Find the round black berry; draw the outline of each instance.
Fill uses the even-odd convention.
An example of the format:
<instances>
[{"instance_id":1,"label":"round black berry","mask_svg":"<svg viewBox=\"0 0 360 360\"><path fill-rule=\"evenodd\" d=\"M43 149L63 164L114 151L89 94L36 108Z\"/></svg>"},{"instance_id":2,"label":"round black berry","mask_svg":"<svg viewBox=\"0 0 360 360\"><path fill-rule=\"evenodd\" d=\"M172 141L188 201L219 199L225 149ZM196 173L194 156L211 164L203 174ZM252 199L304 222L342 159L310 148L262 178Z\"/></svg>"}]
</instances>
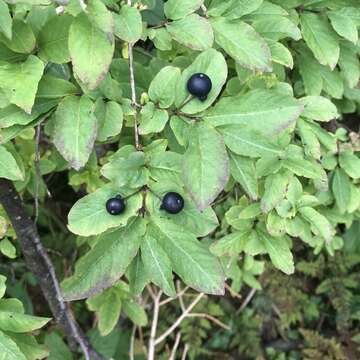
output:
<instances>
[{"instance_id":1,"label":"round black berry","mask_svg":"<svg viewBox=\"0 0 360 360\"><path fill-rule=\"evenodd\" d=\"M201 101L205 101L212 88L212 84L211 79L205 74L201 73L197 73L192 75L188 81L187 86L188 92L201 100Z\"/></svg>"},{"instance_id":2,"label":"round black berry","mask_svg":"<svg viewBox=\"0 0 360 360\"><path fill-rule=\"evenodd\" d=\"M173 192L169 192L164 196L162 200L161 209L162 209L171 214L176 214L180 212L181 212L184 207L184 200L180 194Z\"/></svg>"},{"instance_id":3,"label":"round black berry","mask_svg":"<svg viewBox=\"0 0 360 360\"><path fill-rule=\"evenodd\" d=\"M118 215L124 212L125 208L125 203L124 199L120 196L116 196L118 197L110 198L106 203L106 211L112 215Z\"/></svg>"}]
</instances>

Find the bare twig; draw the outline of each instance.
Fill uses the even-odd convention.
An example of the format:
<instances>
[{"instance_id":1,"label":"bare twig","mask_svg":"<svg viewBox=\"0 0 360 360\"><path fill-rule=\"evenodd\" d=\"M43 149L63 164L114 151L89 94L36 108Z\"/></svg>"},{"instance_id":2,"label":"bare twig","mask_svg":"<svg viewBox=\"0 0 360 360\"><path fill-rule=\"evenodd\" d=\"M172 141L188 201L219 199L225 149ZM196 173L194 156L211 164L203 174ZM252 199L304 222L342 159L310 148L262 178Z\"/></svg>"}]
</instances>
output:
<instances>
[{"instance_id":1,"label":"bare twig","mask_svg":"<svg viewBox=\"0 0 360 360\"><path fill-rule=\"evenodd\" d=\"M171 297L166 299L161 302L160 301L160 306L162 306L177 299L181 296L181 297L188 291L189 287L188 286L186 287L182 290L176 294L176 296L171 298Z\"/></svg>"},{"instance_id":2,"label":"bare twig","mask_svg":"<svg viewBox=\"0 0 360 360\"><path fill-rule=\"evenodd\" d=\"M131 95L131 99L132 107L134 108L135 112L134 128L135 142L135 146L137 150L141 150L141 146L139 138L138 123L138 119L139 107L141 107L137 104L136 97L136 90L135 79L134 68L133 49L133 45L132 43L128 43L128 56L130 79ZM132 1L131 0L127 0L127 4L130 6L132 5Z\"/></svg>"},{"instance_id":3,"label":"bare twig","mask_svg":"<svg viewBox=\"0 0 360 360\"><path fill-rule=\"evenodd\" d=\"M78 344L86 360L102 360L103 358L94 350L76 322L70 309L64 301L52 262L41 242L36 226L25 210L19 195L10 181L4 179L0 179L0 203L4 208L14 228L28 268L33 272L37 279L41 288L43 294L56 320L63 330L73 351L75 352Z\"/></svg>"},{"instance_id":4,"label":"bare twig","mask_svg":"<svg viewBox=\"0 0 360 360\"><path fill-rule=\"evenodd\" d=\"M85 2L83 1L85 0L79 0L79 4L82 10L82 11L87 12L87 6Z\"/></svg>"},{"instance_id":5,"label":"bare twig","mask_svg":"<svg viewBox=\"0 0 360 360\"><path fill-rule=\"evenodd\" d=\"M136 325L133 326L133 327L130 343L129 356L130 360L134 360L134 347L135 337L136 329Z\"/></svg>"},{"instance_id":6,"label":"bare twig","mask_svg":"<svg viewBox=\"0 0 360 360\"><path fill-rule=\"evenodd\" d=\"M166 337L170 335L181 323L188 315L191 311L197 304L202 298L205 294L204 293L200 293L186 309L183 313L173 324L173 325L169 327L166 331L155 340L155 345L157 345L166 339Z\"/></svg>"},{"instance_id":7,"label":"bare twig","mask_svg":"<svg viewBox=\"0 0 360 360\"><path fill-rule=\"evenodd\" d=\"M243 302L240 307L237 311L237 313L239 313L245 309L246 307L251 301L255 294L257 290L253 288L249 293Z\"/></svg>"},{"instance_id":8,"label":"bare twig","mask_svg":"<svg viewBox=\"0 0 360 360\"><path fill-rule=\"evenodd\" d=\"M154 303L153 312L153 317L149 342L148 349L148 360L154 360L156 343L155 344L156 338L156 334L158 321L160 304L160 299L162 295L162 291L158 291L160 292L153 298Z\"/></svg>"},{"instance_id":9,"label":"bare twig","mask_svg":"<svg viewBox=\"0 0 360 360\"><path fill-rule=\"evenodd\" d=\"M226 330L230 330L231 329L230 326L227 325L222 322L218 319L214 317L209 314L205 313L191 313L186 316L188 317L194 317L205 318L213 322L219 326Z\"/></svg>"},{"instance_id":10,"label":"bare twig","mask_svg":"<svg viewBox=\"0 0 360 360\"><path fill-rule=\"evenodd\" d=\"M185 344L184 349L181 360L186 360L186 357L189 350L189 345L187 344Z\"/></svg>"},{"instance_id":11,"label":"bare twig","mask_svg":"<svg viewBox=\"0 0 360 360\"><path fill-rule=\"evenodd\" d=\"M183 312L185 312L186 311L185 306L182 295L183 295L180 283L179 279L176 283L177 290L180 306Z\"/></svg>"},{"instance_id":12,"label":"bare twig","mask_svg":"<svg viewBox=\"0 0 360 360\"><path fill-rule=\"evenodd\" d=\"M37 222L39 214L39 191L41 175L40 164L40 145L41 127L41 123L40 123L36 126L35 147L35 194L34 198L35 204L35 217L34 221L36 225L38 223Z\"/></svg>"},{"instance_id":13,"label":"bare twig","mask_svg":"<svg viewBox=\"0 0 360 360\"><path fill-rule=\"evenodd\" d=\"M203 4L201 5L201 9L203 12L205 17L208 17L207 13L207 9L205 5Z\"/></svg>"},{"instance_id":14,"label":"bare twig","mask_svg":"<svg viewBox=\"0 0 360 360\"><path fill-rule=\"evenodd\" d=\"M225 288L230 292L231 296L236 298L238 299L242 299L242 296L234 291L229 285L225 283Z\"/></svg>"},{"instance_id":15,"label":"bare twig","mask_svg":"<svg viewBox=\"0 0 360 360\"><path fill-rule=\"evenodd\" d=\"M172 351L170 355L169 360L175 360L176 352L180 342L181 334L179 331L176 336L174 345L172 349Z\"/></svg>"}]
</instances>

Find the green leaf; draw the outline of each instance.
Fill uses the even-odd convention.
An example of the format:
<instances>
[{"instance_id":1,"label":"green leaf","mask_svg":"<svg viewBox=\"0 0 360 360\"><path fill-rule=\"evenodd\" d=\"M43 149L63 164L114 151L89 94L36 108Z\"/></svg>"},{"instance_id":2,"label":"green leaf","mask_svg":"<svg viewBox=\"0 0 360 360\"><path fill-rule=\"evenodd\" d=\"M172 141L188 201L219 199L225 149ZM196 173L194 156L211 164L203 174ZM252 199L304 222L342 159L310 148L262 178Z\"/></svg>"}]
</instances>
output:
<instances>
[{"instance_id":1,"label":"green leaf","mask_svg":"<svg viewBox=\"0 0 360 360\"><path fill-rule=\"evenodd\" d=\"M23 180L24 176L15 159L12 154L8 151L7 151L5 147L1 146L0 147L0 178L4 178L15 181L16 180Z\"/></svg>"},{"instance_id":2,"label":"green leaf","mask_svg":"<svg viewBox=\"0 0 360 360\"><path fill-rule=\"evenodd\" d=\"M1 331L0 332L0 351L1 355L4 360L27 360L25 356L21 351L17 345L10 337L6 335Z\"/></svg>"},{"instance_id":3,"label":"green leaf","mask_svg":"<svg viewBox=\"0 0 360 360\"><path fill-rule=\"evenodd\" d=\"M212 125L217 126L235 124L240 125L244 124L249 128L253 129L268 137L272 137L274 135L282 132L294 124L296 120L303 111L303 106L291 96L287 96L276 91L256 89L251 91L244 95L240 95L233 97L224 97L212 108L205 112L204 119Z\"/></svg>"},{"instance_id":4,"label":"green leaf","mask_svg":"<svg viewBox=\"0 0 360 360\"><path fill-rule=\"evenodd\" d=\"M123 310L124 312L136 325L141 326L146 326L148 322L146 313L142 307L137 303L134 301L124 301L123 306Z\"/></svg>"},{"instance_id":5,"label":"green leaf","mask_svg":"<svg viewBox=\"0 0 360 360\"><path fill-rule=\"evenodd\" d=\"M110 41L114 40L113 39L114 27L115 27L114 23L113 14L112 12L108 10L104 3L100 0L87 0L87 13L89 20L93 23L97 25L98 29L104 32Z\"/></svg>"},{"instance_id":6,"label":"green leaf","mask_svg":"<svg viewBox=\"0 0 360 360\"><path fill-rule=\"evenodd\" d=\"M134 189L142 186L146 184L149 176L149 172L147 168L145 168L145 160L146 162L145 153L136 151L138 152L132 152L126 157L117 157L102 167L101 172L102 175L113 182L116 186L120 187L127 186Z\"/></svg>"},{"instance_id":7,"label":"green leaf","mask_svg":"<svg viewBox=\"0 0 360 360\"><path fill-rule=\"evenodd\" d=\"M335 34L327 20L320 15L309 13L301 14L300 21L301 19L302 33L303 37L306 43L309 47L320 64L329 66L333 71L338 61L340 52L339 43Z\"/></svg>"},{"instance_id":8,"label":"green leaf","mask_svg":"<svg viewBox=\"0 0 360 360\"><path fill-rule=\"evenodd\" d=\"M310 207L303 207L299 209L300 213L305 220L310 223L312 231L317 235L319 235L324 238L329 243L333 237L335 232L327 218L314 209Z\"/></svg>"},{"instance_id":9,"label":"green leaf","mask_svg":"<svg viewBox=\"0 0 360 360\"><path fill-rule=\"evenodd\" d=\"M103 336L109 335L118 322L120 315L122 304L122 302L118 292L117 292L115 287L113 287L87 300L86 302L88 306L91 311L96 311L97 315L99 332Z\"/></svg>"},{"instance_id":10,"label":"green leaf","mask_svg":"<svg viewBox=\"0 0 360 360\"><path fill-rule=\"evenodd\" d=\"M217 18L211 21L215 34L216 43L220 46L237 62L241 65L251 70L264 71L270 72L272 70L271 63L271 52L265 40L249 25L241 21L232 22L224 18ZM241 42L237 40L241 38Z\"/></svg>"},{"instance_id":11,"label":"green leaf","mask_svg":"<svg viewBox=\"0 0 360 360\"><path fill-rule=\"evenodd\" d=\"M141 111L141 115L139 128L139 132L141 135L145 135L153 133L158 133L162 131L168 121L169 115L167 111L163 109L157 109L153 103L149 102L149 103L145 105Z\"/></svg>"},{"instance_id":12,"label":"green leaf","mask_svg":"<svg viewBox=\"0 0 360 360\"><path fill-rule=\"evenodd\" d=\"M182 169L181 170L182 159L182 155L169 151L164 152L158 152L151 155L149 163L149 168L151 175L151 177L159 182L163 182L166 177L172 181L180 182Z\"/></svg>"},{"instance_id":13,"label":"green leaf","mask_svg":"<svg viewBox=\"0 0 360 360\"><path fill-rule=\"evenodd\" d=\"M90 22L86 15L82 13L76 17L70 27L69 36L69 50L75 74L77 75L81 82L91 90L96 88L104 78L107 73L113 56L114 48L114 41L108 38L106 34L97 28L96 25Z\"/></svg>"},{"instance_id":14,"label":"green leaf","mask_svg":"<svg viewBox=\"0 0 360 360\"><path fill-rule=\"evenodd\" d=\"M207 246L197 240L195 236L188 232L184 228L174 224L171 220L167 220L154 217L151 225L151 229L162 247L170 258L173 269L182 279L186 284L198 291L221 296L224 292L224 274L221 266L217 258L211 254Z\"/></svg>"},{"instance_id":15,"label":"green leaf","mask_svg":"<svg viewBox=\"0 0 360 360\"><path fill-rule=\"evenodd\" d=\"M42 327L48 323L52 318L39 317L28 315L23 314L15 312L4 311L0 311L0 330L18 333L28 332L33 331Z\"/></svg>"},{"instance_id":16,"label":"green leaf","mask_svg":"<svg viewBox=\"0 0 360 360\"><path fill-rule=\"evenodd\" d=\"M289 49L281 43L267 39L266 40L271 52L271 57L272 61L289 68L292 69L294 65L294 61L291 53Z\"/></svg>"},{"instance_id":17,"label":"green leaf","mask_svg":"<svg viewBox=\"0 0 360 360\"><path fill-rule=\"evenodd\" d=\"M174 21L165 25L167 30L174 40L187 47L193 50L203 51L208 49L212 47L214 39L213 29L207 19L203 18L196 14L192 14L183 19Z\"/></svg>"},{"instance_id":18,"label":"green leaf","mask_svg":"<svg viewBox=\"0 0 360 360\"><path fill-rule=\"evenodd\" d=\"M25 355L27 360L36 360L45 358L48 360L52 360L48 357L49 353L48 349L43 345L38 344L35 337L27 334L21 334L13 333L7 335L11 336L11 338L17 345L22 353Z\"/></svg>"},{"instance_id":19,"label":"green leaf","mask_svg":"<svg viewBox=\"0 0 360 360\"><path fill-rule=\"evenodd\" d=\"M140 295L142 292L144 288L149 281L149 277L145 269L145 267L141 259L140 254L138 254L133 260L129 266L128 269L127 273L127 277L129 281L130 291L135 295Z\"/></svg>"},{"instance_id":20,"label":"green leaf","mask_svg":"<svg viewBox=\"0 0 360 360\"><path fill-rule=\"evenodd\" d=\"M77 300L90 297L113 285L117 281L121 278L137 253L144 234L146 229L145 222L139 218L132 221L132 223L125 227L108 234L103 234L98 240L93 248L77 262L74 273L71 277L64 280L62 286L64 297L67 301Z\"/></svg>"},{"instance_id":21,"label":"green leaf","mask_svg":"<svg viewBox=\"0 0 360 360\"><path fill-rule=\"evenodd\" d=\"M227 1L219 0L222 4L222 6L227 6L224 16L229 19L236 19L242 17L255 11L260 7L263 2L263 0L251 0L253 1L245 0L233 0ZM211 5L213 5L214 1L212 1ZM226 3L230 3L230 5L226 5Z\"/></svg>"},{"instance_id":22,"label":"green leaf","mask_svg":"<svg viewBox=\"0 0 360 360\"><path fill-rule=\"evenodd\" d=\"M218 129L223 136L226 146L233 152L239 155L248 156L253 158L270 155L280 156L282 152L281 148L277 145L266 138L265 136L258 132L251 129L244 125L227 125L218 127Z\"/></svg>"},{"instance_id":23,"label":"green leaf","mask_svg":"<svg viewBox=\"0 0 360 360\"><path fill-rule=\"evenodd\" d=\"M36 39L34 34L30 26L26 23L18 19L14 19L12 26L12 36L11 40L0 33L0 41L4 43L8 48L17 53L30 54L34 50L36 43Z\"/></svg>"},{"instance_id":24,"label":"green leaf","mask_svg":"<svg viewBox=\"0 0 360 360\"><path fill-rule=\"evenodd\" d=\"M332 26L337 33L341 36L352 42L356 45L358 41L358 31L356 22L352 20L350 16L341 10L338 11L330 11L326 13L330 21Z\"/></svg>"},{"instance_id":25,"label":"green leaf","mask_svg":"<svg viewBox=\"0 0 360 360\"><path fill-rule=\"evenodd\" d=\"M189 146L183 158L183 171L182 175L185 187L200 210L204 209L212 203L224 188L229 178L229 161L223 139L215 129L201 122L195 124L189 135Z\"/></svg>"},{"instance_id":26,"label":"green leaf","mask_svg":"<svg viewBox=\"0 0 360 360\"><path fill-rule=\"evenodd\" d=\"M302 77L305 90L306 95L320 95L323 88L323 79L321 74L319 70L320 64L316 60L308 49L309 48L305 47L300 48L301 51L299 55L299 71Z\"/></svg>"},{"instance_id":27,"label":"green leaf","mask_svg":"<svg viewBox=\"0 0 360 360\"><path fill-rule=\"evenodd\" d=\"M172 39L170 35L165 28L159 28L161 29L156 29L154 30L152 40L156 48L163 51L171 50L172 48Z\"/></svg>"},{"instance_id":28,"label":"green leaf","mask_svg":"<svg viewBox=\"0 0 360 360\"><path fill-rule=\"evenodd\" d=\"M38 86L38 90L36 94L36 100L41 99L59 99L66 96L71 95L75 95L79 93L79 89L75 85L69 81L59 78L48 75L44 75L41 79ZM35 102L32 113L33 116L34 111L39 110L35 113L39 113L40 110L42 110L42 107L46 108L46 102L36 101ZM44 105L39 109L42 104Z\"/></svg>"},{"instance_id":29,"label":"green leaf","mask_svg":"<svg viewBox=\"0 0 360 360\"><path fill-rule=\"evenodd\" d=\"M8 5L2 0L0 0L0 31L4 36L10 40L11 40L12 36L12 19L9 10Z\"/></svg>"},{"instance_id":30,"label":"green leaf","mask_svg":"<svg viewBox=\"0 0 360 360\"><path fill-rule=\"evenodd\" d=\"M216 214L211 207L209 207L201 212L196 205L186 193L185 195L182 185L176 185L172 182L164 180L164 178L159 178L158 182L151 185L151 190L160 197L149 195L147 202L147 206L151 216L156 216L165 219L169 218L169 215L165 211L161 209L161 199L169 190L178 192L184 199L184 208L180 213L171 215L172 222L180 227L186 228L186 229L197 237L203 237L214 231L219 224Z\"/></svg>"},{"instance_id":31,"label":"green leaf","mask_svg":"<svg viewBox=\"0 0 360 360\"><path fill-rule=\"evenodd\" d=\"M311 179L321 179L322 177L322 169L320 165L311 161L299 158L291 157L287 158L282 163L284 167L292 172L297 175Z\"/></svg>"},{"instance_id":32,"label":"green leaf","mask_svg":"<svg viewBox=\"0 0 360 360\"><path fill-rule=\"evenodd\" d=\"M257 200L258 196L258 183L256 173L255 164L253 160L243 156L237 155L229 151L231 174L237 182L239 182L242 187L248 195L252 200Z\"/></svg>"},{"instance_id":33,"label":"green leaf","mask_svg":"<svg viewBox=\"0 0 360 360\"><path fill-rule=\"evenodd\" d=\"M165 252L161 247L156 239L151 234L147 234L141 246L141 257L146 271L148 275L150 280L158 286L170 297L175 296L176 292L173 281L171 261Z\"/></svg>"},{"instance_id":34,"label":"green leaf","mask_svg":"<svg viewBox=\"0 0 360 360\"><path fill-rule=\"evenodd\" d=\"M121 106L117 102L113 101L104 102L101 98L95 103L95 111L94 113L97 120L97 140L103 142L109 138L117 135L121 132L123 124L123 111Z\"/></svg>"},{"instance_id":35,"label":"green leaf","mask_svg":"<svg viewBox=\"0 0 360 360\"><path fill-rule=\"evenodd\" d=\"M176 86L181 77L180 69L172 66L169 66L162 68L152 81L149 88L149 96L152 101L157 104L162 108L169 108L173 103L175 99L175 94Z\"/></svg>"},{"instance_id":36,"label":"green leaf","mask_svg":"<svg viewBox=\"0 0 360 360\"><path fill-rule=\"evenodd\" d=\"M31 114L27 114L24 110L14 105L10 105L4 108L0 109L0 128L11 128L15 129L14 125L23 125L27 125L31 123L41 115L47 112L57 105L58 101L56 98L56 100L40 99L35 101ZM51 98L51 92L47 95ZM18 129L24 129L20 126L19 126ZM56 87L51 89L56 91ZM39 87L40 87L41 82L40 80ZM54 85L53 81L51 85Z\"/></svg>"},{"instance_id":37,"label":"green leaf","mask_svg":"<svg viewBox=\"0 0 360 360\"><path fill-rule=\"evenodd\" d=\"M180 1L176 0L169 0L165 3L164 7L164 11L167 18L174 20L176 20L184 18L199 9L202 4L203 4L204 0L184 0Z\"/></svg>"},{"instance_id":38,"label":"green leaf","mask_svg":"<svg viewBox=\"0 0 360 360\"><path fill-rule=\"evenodd\" d=\"M261 200L261 208L264 213L268 213L278 205L283 199L286 193L287 188L289 183L289 179L287 175L280 173L276 173L278 174L273 174L268 176L265 181L265 191L263 196Z\"/></svg>"},{"instance_id":39,"label":"green leaf","mask_svg":"<svg viewBox=\"0 0 360 360\"><path fill-rule=\"evenodd\" d=\"M61 336L56 333L57 332L53 332L50 334L46 333L45 338L45 343L47 347L50 351L49 358L48 356L47 360L73 360L73 359L72 355L67 346L64 342Z\"/></svg>"},{"instance_id":40,"label":"green leaf","mask_svg":"<svg viewBox=\"0 0 360 360\"><path fill-rule=\"evenodd\" d=\"M234 232L223 237L220 240L213 242L210 248L212 253L218 256L228 255L228 256L240 254L244 249L250 235L250 231L247 229L243 230Z\"/></svg>"},{"instance_id":41,"label":"green leaf","mask_svg":"<svg viewBox=\"0 0 360 360\"><path fill-rule=\"evenodd\" d=\"M134 7L126 5L122 5L119 14L114 14L115 26L115 35L121 39L130 43L135 43L140 39L142 32L142 21L141 16L139 10Z\"/></svg>"},{"instance_id":42,"label":"green leaf","mask_svg":"<svg viewBox=\"0 0 360 360\"><path fill-rule=\"evenodd\" d=\"M308 96L301 99L300 98L300 102L304 105L304 111L302 116L315 120L320 121L329 121L338 118L339 115L336 106L328 99L324 97L320 96Z\"/></svg>"},{"instance_id":43,"label":"green leaf","mask_svg":"<svg viewBox=\"0 0 360 360\"><path fill-rule=\"evenodd\" d=\"M340 166L351 178L355 179L359 179L360 177L360 161L359 157L354 154L350 151L344 151L340 153L339 158L339 162Z\"/></svg>"},{"instance_id":44,"label":"green leaf","mask_svg":"<svg viewBox=\"0 0 360 360\"><path fill-rule=\"evenodd\" d=\"M350 185L350 181L347 175L343 170L339 168L335 170L332 181L332 191L341 214L344 214L347 210L348 204L350 203L351 191Z\"/></svg>"},{"instance_id":45,"label":"green leaf","mask_svg":"<svg viewBox=\"0 0 360 360\"><path fill-rule=\"evenodd\" d=\"M182 74L176 90L175 106L181 109L182 112L189 114L194 114L202 111L209 107L216 99L220 93L226 81L228 72L227 65L224 56L219 52L213 49L210 49L201 53L190 66L185 69ZM187 90L187 83L189 79L194 73L204 73L208 75L212 82L212 88L206 100L204 101L194 98L185 105L184 105L190 95Z\"/></svg>"},{"instance_id":46,"label":"green leaf","mask_svg":"<svg viewBox=\"0 0 360 360\"><path fill-rule=\"evenodd\" d=\"M341 99L343 97L344 89L343 79L340 73L337 69L332 70L327 67L321 66L320 65L319 70L323 80L323 90L331 96L337 99Z\"/></svg>"},{"instance_id":47,"label":"green leaf","mask_svg":"<svg viewBox=\"0 0 360 360\"><path fill-rule=\"evenodd\" d=\"M67 96L59 105L56 111L55 116L54 144L63 157L67 160L74 169L78 170L86 164L92 151L96 137L97 127L97 122L94 113L94 105L90 98L86 96L79 97L73 96Z\"/></svg>"},{"instance_id":48,"label":"green leaf","mask_svg":"<svg viewBox=\"0 0 360 360\"><path fill-rule=\"evenodd\" d=\"M106 201L111 198L119 195L119 189L111 184L105 186L77 201L70 211L68 217L68 228L74 233L83 236L97 235L109 229L117 227L125 226L131 217L137 215L137 211L140 209L142 201L140 194L135 195L126 200L126 210L122 214L115 216L108 213L106 209ZM123 197L127 195L120 192Z\"/></svg>"},{"instance_id":49,"label":"green leaf","mask_svg":"<svg viewBox=\"0 0 360 360\"><path fill-rule=\"evenodd\" d=\"M9 239L6 238L0 241L0 252L5 256L12 259L16 258L16 249L15 247Z\"/></svg>"},{"instance_id":50,"label":"green leaf","mask_svg":"<svg viewBox=\"0 0 360 360\"><path fill-rule=\"evenodd\" d=\"M49 61L60 64L70 62L70 55L68 47L69 30L74 18L70 15L64 14L60 16L51 17L42 28L38 37L39 57L45 61Z\"/></svg>"},{"instance_id":51,"label":"green leaf","mask_svg":"<svg viewBox=\"0 0 360 360\"><path fill-rule=\"evenodd\" d=\"M0 276L0 299L2 299L5 294L6 290L6 282L7 278L5 276L1 275Z\"/></svg>"},{"instance_id":52,"label":"green leaf","mask_svg":"<svg viewBox=\"0 0 360 360\"><path fill-rule=\"evenodd\" d=\"M357 53L357 47L352 44L348 42L342 42L340 45L340 53L339 66L341 70L342 76L344 77L345 81L350 88L354 88L358 84L360 76L360 64L359 59Z\"/></svg>"},{"instance_id":53,"label":"green leaf","mask_svg":"<svg viewBox=\"0 0 360 360\"><path fill-rule=\"evenodd\" d=\"M305 154L318 160L319 160L321 156L320 143L317 137L312 130L308 123L302 119L298 119L297 124L297 129L301 138L305 153Z\"/></svg>"},{"instance_id":54,"label":"green leaf","mask_svg":"<svg viewBox=\"0 0 360 360\"><path fill-rule=\"evenodd\" d=\"M294 265L293 257L290 249L289 238L285 237L274 237L270 236L267 232L262 229L257 229L258 236L270 257L271 261L275 267L282 271L288 275L293 274L295 270Z\"/></svg>"},{"instance_id":55,"label":"green leaf","mask_svg":"<svg viewBox=\"0 0 360 360\"><path fill-rule=\"evenodd\" d=\"M30 55L26 61L22 63L0 65L0 87L8 91L9 95L8 98L11 103L16 105L23 109L26 112L30 114L35 101L35 97L39 82L42 76L44 69L44 63L38 58L36 56Z\"/></svg>"},{"instance_id":56,"label":"green leaf","mask_svg":"<svg viewBox=\"0 0 360 360\"><path fill-rule=\"evenodd\" d=\"M271 39L277 41L289 37L297 41L301 39L301 33L299 29L293 21L286 17L282 16L273 15L259 19L260 20L255 20L252 24L256 31L262 36L267 39Z\"/></svg>"}]
</instances>

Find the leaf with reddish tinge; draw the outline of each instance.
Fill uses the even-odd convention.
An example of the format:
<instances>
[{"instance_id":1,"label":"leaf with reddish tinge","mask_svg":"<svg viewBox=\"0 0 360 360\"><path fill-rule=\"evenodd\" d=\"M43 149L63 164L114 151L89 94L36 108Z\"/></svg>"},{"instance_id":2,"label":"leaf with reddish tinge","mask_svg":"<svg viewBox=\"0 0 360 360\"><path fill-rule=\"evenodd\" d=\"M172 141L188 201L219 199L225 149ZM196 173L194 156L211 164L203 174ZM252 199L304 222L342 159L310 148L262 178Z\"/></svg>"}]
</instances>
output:
<instances>
[{"instance_id":1,"label":"leaf with reddish tinge","mask_svg":"<svg viewBox=\"0 0 360 360\"><path fill-rule=\"evenodd\" d=\"M80 259L76 265L74 275L64 280L62 287L64 299L68 301L77 300L87 298L92 296L111 286L121 278L137 253L144 234L146 229L146 222L141 218L136 218L130 225L108 234L103 234L98 240L95 246L84 256Z\"/></svg>"},{"instance_id":2,"label":"leaf with reddish tinge","mask_svg":"<svg viewBox=\"0 0 360 360\"><path fill-rule=\"evenodd\" d=\"M55 116L54 144L63 157L67 160L74 169L78 170L86 164L93 149L97 131L97 122L94 113L94 105L90 98L86 96L79 97L73 96L68 96L61 102L56 111Z\"/></svg>"},{"instance_id":3,"label":"leaf with reddish tinge","mask_svg":"<svg viewBox=\"0 0 360 360\"><path fill-rule=\"evenodd\" d=\"M69 49L74 71L78 78L91 90L96 88L104 78L108 71L113 56L114 48L114 41L111 39L94 24L90 22L86 15L82 13L76 17L70 28L69 37Z\"/></svg>"}]
</instances>

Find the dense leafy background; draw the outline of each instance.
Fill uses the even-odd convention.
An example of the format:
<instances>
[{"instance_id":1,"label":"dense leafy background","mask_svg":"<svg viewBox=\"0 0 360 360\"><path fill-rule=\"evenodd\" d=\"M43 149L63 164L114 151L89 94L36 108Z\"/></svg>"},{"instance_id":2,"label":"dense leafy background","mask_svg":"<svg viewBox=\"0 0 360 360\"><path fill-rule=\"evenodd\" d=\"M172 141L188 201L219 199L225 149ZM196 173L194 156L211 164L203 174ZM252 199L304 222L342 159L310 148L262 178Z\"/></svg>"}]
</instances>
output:
<instances>
[{"instance_id":1,"label":"dense leafy background","mask_svg":"<svg viewBox=\"0 0 360 360\"><path fill-rule=\"evenodd\" d=\"M359 289L360 237L360 149L359 130L360 78L359 47L360 6L357 0L167 0L120 1L112 0L72 0L63 4L46 0L0 1L0 177L13 181L31 213L35 198L40 199L38 228L61 277L65 300L82 300L71 305L96 348L107 358L128 359L132 326L142 329L136 332L135 353L138 360L145 357L152 311L151 292L159 288L168 296L174 296L180 287L189 286L187 304L199 292L223 297L205 296L194 310L209 317L187 318L182 323L178 359L185 348L190 359L210 358L273 359L359 359L360 293ZM69 352L54 323L34 332L49 321L47 307L41 300L35 277L27 270L13 229L5 212L0 208L0 248L1 254L0 305L0 352L8 359L49 359L70 359L79 357ZM191 74L205 72L212 80L212 89L205 102L190 97L185 86ZM183 195L186 207L180 214L170 216L160 209L160 198L171 190ZM173 323L182 311L175 300L160 310L160 333ZM125 214L111 217L104 208L107 199L119 194L127 198ZM175 333L157 347L156 358L167 359L175 339ZM221 327L208 316L218 318L226 327ZM132 83L129 62L136 74ZM140 138L140 145L133 139L136 130Z\"/></svg>"}]
</instances>

